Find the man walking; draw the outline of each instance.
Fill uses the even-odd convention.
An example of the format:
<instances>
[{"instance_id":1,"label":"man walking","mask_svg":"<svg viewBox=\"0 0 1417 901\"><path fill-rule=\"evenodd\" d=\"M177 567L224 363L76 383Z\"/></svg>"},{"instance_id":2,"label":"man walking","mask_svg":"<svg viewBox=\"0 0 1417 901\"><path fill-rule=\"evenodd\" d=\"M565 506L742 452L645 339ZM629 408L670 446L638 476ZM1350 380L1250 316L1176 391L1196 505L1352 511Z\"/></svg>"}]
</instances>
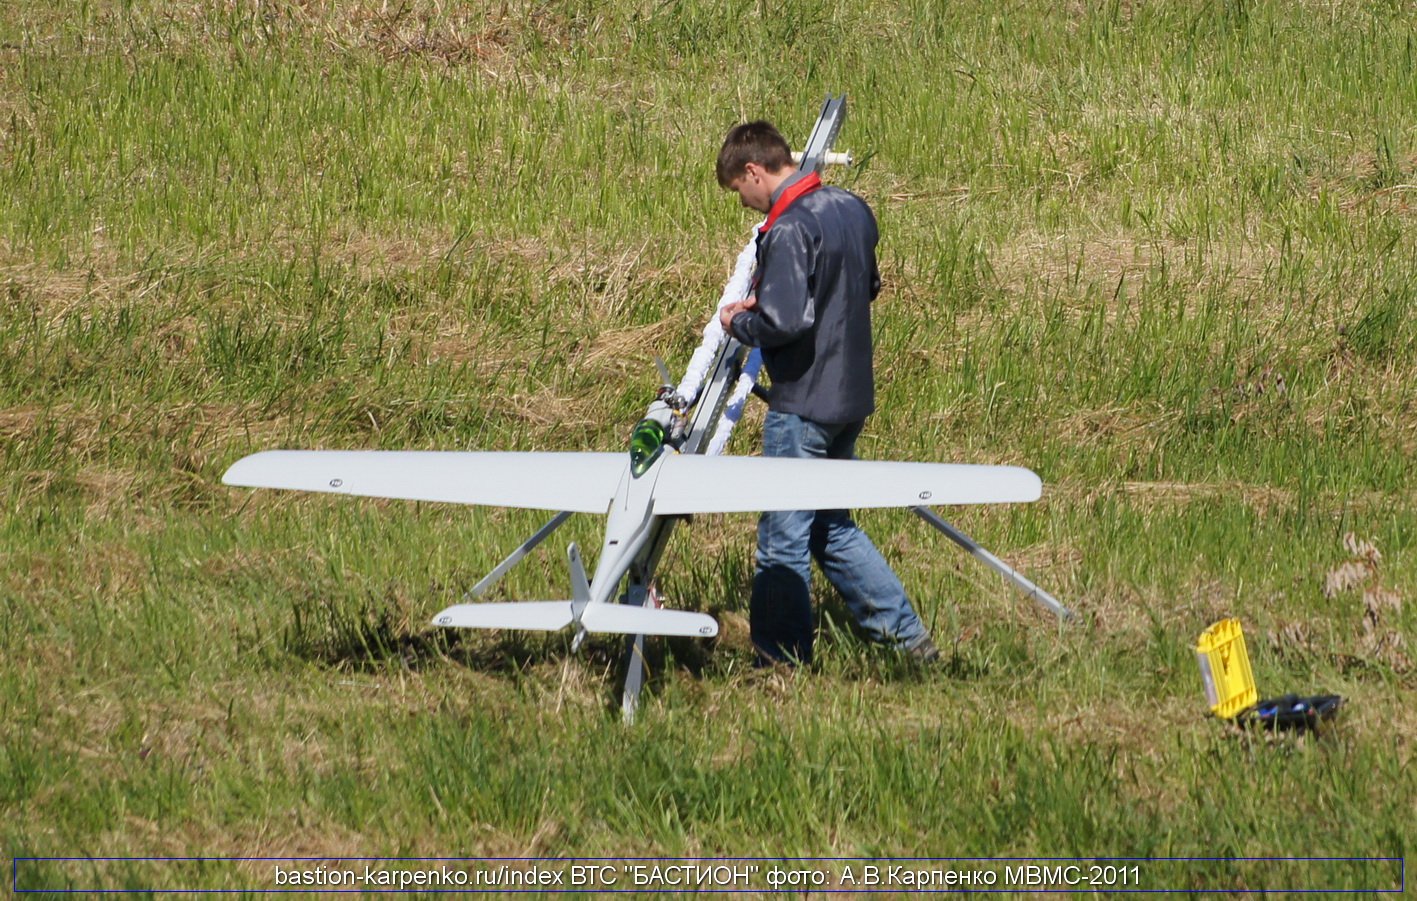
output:
<instances>
[{"instance_id":1,"label":"man walking","mask_svg":"<svg viewBox=\"0 0 1417 901\"><path fill-rule=\"evenodd\" d=\"M718 184L737 193L743 205L768 216L758 235L755 288L748 298L720 309L722 326L744 344L761 348L771 383L764 435L765 456L851 459L866 417L874 410L870 305L881 287L875 254L878 235L875 219L865 201L843 189L823 186L817 174L795 170L787 142L771 123L756 120L730 130L717 157ZM868 637L898 646L926 661L939 654L891 568L846 510L767 512L759 520L755 577L750 605L751 636L762 663L809 663L814 633L809 562L814 557Z\"/></svg>"}]
</instances>

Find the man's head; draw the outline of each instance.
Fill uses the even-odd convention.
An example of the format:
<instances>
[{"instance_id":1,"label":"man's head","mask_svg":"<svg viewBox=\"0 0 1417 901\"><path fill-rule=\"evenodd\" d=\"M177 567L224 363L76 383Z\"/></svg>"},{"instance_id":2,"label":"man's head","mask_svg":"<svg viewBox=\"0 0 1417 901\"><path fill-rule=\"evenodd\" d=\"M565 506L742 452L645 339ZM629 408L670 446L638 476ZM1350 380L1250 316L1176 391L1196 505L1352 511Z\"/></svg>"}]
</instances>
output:
<instances>
[{"instance_id":1,"label":"man's head","mask_svg":"<svg viewBox=\"0 0 1417 901\"><path fill-rule=\"evenodd\" d=\"M771 193L794 171L790 148L785 139L771 123L759 120L738 125L731 130L726 137L717 159L717 178L721 187L737 192L744 206L766 214L771 208Z\"/></svg>"}]
</instances>

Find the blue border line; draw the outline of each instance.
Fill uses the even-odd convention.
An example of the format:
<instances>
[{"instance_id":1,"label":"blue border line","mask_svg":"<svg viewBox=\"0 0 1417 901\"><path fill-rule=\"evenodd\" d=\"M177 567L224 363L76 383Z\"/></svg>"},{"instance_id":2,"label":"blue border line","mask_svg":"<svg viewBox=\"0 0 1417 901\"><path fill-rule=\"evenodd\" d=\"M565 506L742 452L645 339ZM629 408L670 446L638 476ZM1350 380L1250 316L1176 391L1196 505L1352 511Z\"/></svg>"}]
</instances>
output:
<instances>
[{"instance_id":1,"label":"blue border line","mask_svg":"<svg viewBox=\"0 0 1417 901\"><path fill-rule=\"evenodd\" d=\"M718 863L727 861L785 863L803 861L855 862L921 862L954 861L1015 862L1061 861L1098 863L1120 861L1175 862L1335 862L1398 863L1400 884L1396 889L1350 887L1330 889L1264 888L1266 892L1302 894L1372 893L1403 893L1405 889L1405 857L1277 857L1273 856L1171 857L1128 857L1124 856L1056 857L1041 856L981 857L974 856L910 857L854 856L850 857L786 856L718 857L713 858L604 856L588 857L489 857L467 856L435 857L329 856L228 857L224 856L62 857L23 857L12 859L12 891L16 894L43 893L132 894L136 893L239 894L408 894L428 891L452 894L624 894L653 892L667 894L735 894L796 889L800 887L715 889L711 888L652 888L645 885L622 890L591 886L559 889L541 887L513 889L497 886L470 888L426 886L392 889L363 888L339 889L311 886L283 889L240 888L232 889L89 889L18 888L19 862L185 861L208 862L289 861L385 861L538 862L545 863L663 861ZM1146 889L1106 888L1078 885L1063 889L1027 888L1037 894L1061 894L1089 890L1120 894L1172 894L1198 891L1249 893L1256 890L1211 887ZM976 894L1009 891L1008 887L993 886L981 889L888 887L876 886L851 889L806 887L831 894L856 894L902 891L923 894Z\"/></svg>"}]
</instances>

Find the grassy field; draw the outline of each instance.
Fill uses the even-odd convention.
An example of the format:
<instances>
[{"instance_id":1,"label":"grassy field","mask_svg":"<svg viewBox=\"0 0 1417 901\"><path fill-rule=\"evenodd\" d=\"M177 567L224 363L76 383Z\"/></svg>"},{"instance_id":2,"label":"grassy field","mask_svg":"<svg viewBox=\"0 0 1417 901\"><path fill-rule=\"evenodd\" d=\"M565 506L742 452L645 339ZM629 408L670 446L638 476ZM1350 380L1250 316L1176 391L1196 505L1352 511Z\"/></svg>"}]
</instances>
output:
<instances>
[{"instance_id":1,"label":"grassy field","mask_svg":"<svg viewBox=\"0 0 1417 901\"><path fill-rule=\"evenodd\" d=\"M81 2L0 5L0 612L0 836L6 856L234 855L1403 856L1417 837L1417 479L1417 48L1417 7L1408 2L938 3L927 0L341 2ZM860 448L866 457L1029 465L1045 480L1044 500L1031 506L945 511L962 528L1080 612L1080 625L1060 626L904 511L860 516L903 578L947 659L925 672L857 638L825 583L818 667L789 677L753 671L745 633L754 518L704 517L677 533L659 573L670 605L714 613L724 626L717 642L667 645L637 725L619 723L615 642L572 657L565 639L435 632L427 623L543 521L542 515L226 489L219 475L242 454L272 447L619 450L656 385L653 354L683 367L752 222L711 175L721 135L742 118L769 117L800 143L827 91L848 91L854 167L828 176L870 200L881 222L884 291L876 306L879 406ZM1350 703L1321 741L1245 737L1207 718L1191 647L1203 627L1227 614L1244 620L1261 694L1340 692ZM564 541L598 548L598 520L579 516L498 589L508 599L565 597ZM1202 888L1302 887L1278 864L1179 883ZM43 872L51 885L151 886L118 864ZM1313 887L1348 885L1340 863L1308 870ZM734 438L739 454L757 446L759 408ZM189 887L222 886L228 871L190 874Z\"/></svg>"}]
</instances>

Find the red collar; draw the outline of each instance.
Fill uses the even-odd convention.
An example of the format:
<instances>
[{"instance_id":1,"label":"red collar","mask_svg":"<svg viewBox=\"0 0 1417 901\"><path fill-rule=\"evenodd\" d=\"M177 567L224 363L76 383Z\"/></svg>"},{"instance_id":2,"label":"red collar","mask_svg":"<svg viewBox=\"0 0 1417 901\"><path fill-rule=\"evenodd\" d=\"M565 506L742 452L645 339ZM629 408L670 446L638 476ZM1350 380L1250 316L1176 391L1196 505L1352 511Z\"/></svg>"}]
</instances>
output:
<instances>
[{"instance_id":1,"label":"red collar","mask_svg":"<svg viewBox=\"0 0 1417 901\"><path fill-rule=\"evenodd\" d=\"M766 233L780 216L784 212L799 198L822 187L822 183L818 174L813 172L786 188L779 196L776 202L772 204L766 220L759 230L759 234Z\"/></svg>"}]
</instances>

